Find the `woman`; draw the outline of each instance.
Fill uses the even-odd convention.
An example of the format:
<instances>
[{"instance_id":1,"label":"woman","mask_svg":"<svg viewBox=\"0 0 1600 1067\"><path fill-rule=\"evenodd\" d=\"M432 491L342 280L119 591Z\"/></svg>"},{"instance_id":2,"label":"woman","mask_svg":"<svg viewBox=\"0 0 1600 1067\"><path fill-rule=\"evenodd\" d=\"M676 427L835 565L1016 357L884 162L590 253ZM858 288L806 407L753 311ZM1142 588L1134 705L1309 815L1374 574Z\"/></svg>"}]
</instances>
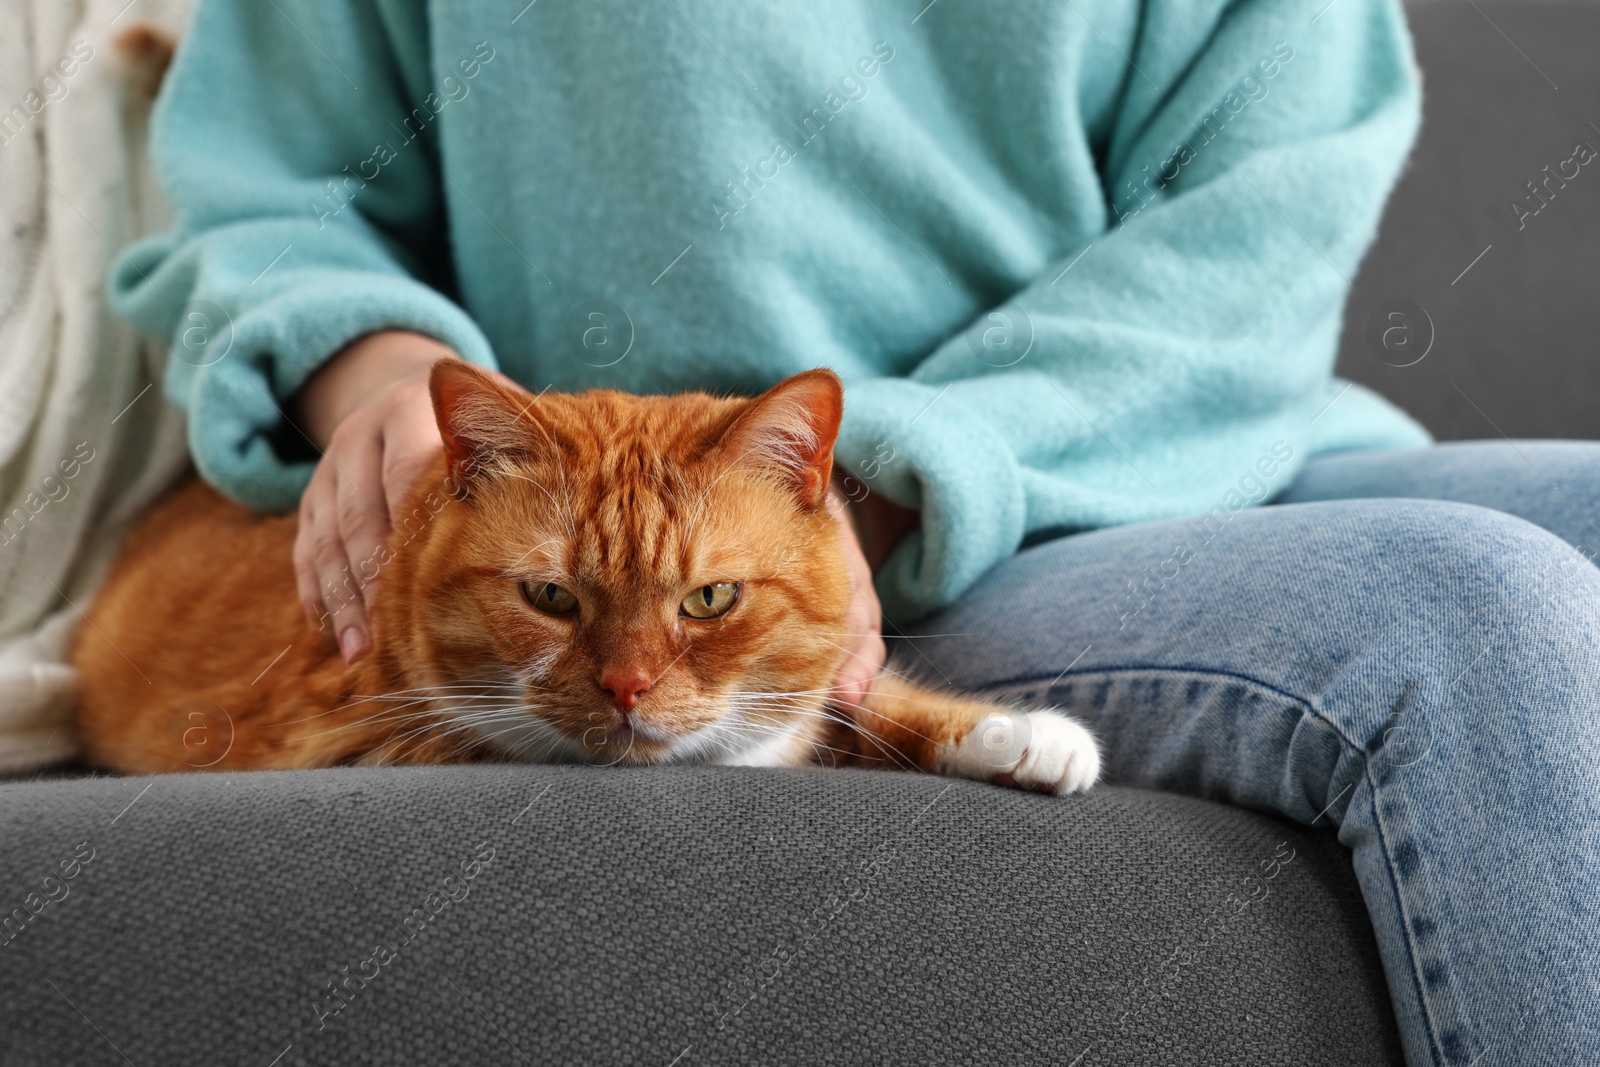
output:
<instances>
[{"instance_id":1,"label":"woman","mask_svg":"<svg viewBox=\"0 0 1600 1067\"><path fill-rule=\"evenodd\" d=\"M1344 296L1417 128L1419 89L1395 0L874 4L827 0L783 12L727 2L588 5L214 0L201 5L159 112L155 151L179 218L176 230L133 251L112 281L118 306L138 323L176 337L167 394L186 408L199 470L223 491L259 509L301 508L296 564L308 618L333 629L348 660L369 651L364 605L383 591L375 554L398 496L440 447L424 387L427 365L450 354L497 369L531 388L755 391L807 366L833 366L849 385L839 449L841 533L862 577L844 699L855 699L885 659L881 630L916 625L916 647L954 683L1053 701L1089 721L1104 742L1111 780L1217 797L1340 828L1371 910L1410 1063L1577 1063L1600 1047L1594 948L1600 592L1590 509L1600 450L1584 444L1429 447L1420 427L1371 393L1330 378Z\"/></svg>"}]
</instances>

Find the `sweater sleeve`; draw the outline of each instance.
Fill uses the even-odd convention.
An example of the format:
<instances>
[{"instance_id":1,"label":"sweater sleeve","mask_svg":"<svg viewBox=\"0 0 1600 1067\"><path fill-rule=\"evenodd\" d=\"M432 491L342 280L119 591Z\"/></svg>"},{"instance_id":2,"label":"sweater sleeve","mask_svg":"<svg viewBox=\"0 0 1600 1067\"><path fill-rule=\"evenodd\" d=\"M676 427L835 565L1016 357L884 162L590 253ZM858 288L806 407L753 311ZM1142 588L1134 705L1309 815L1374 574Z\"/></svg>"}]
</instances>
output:
<instances>
[{"instance_id":1,"label":"sweater sleeve","mask_svg":"<svg viewBox=\"0 0 1600 1067\"><path fill-rule=\"evenodd\" d=\"M425 5L397 0L209 0L199 5L164 89L154 121L151 154L177 215L175 230L139 244L123 257L109 279L113 305L139 326L172 341L164 391L188 416L190 447L202 476L227 494L259 510L282 510L294 506L314 466L315 450L284 413L287 399L322 362L351 340L379 328L408 329L434 337L474 363L494 365L488 341L462 308L441 292L447 258L432 119L448 102L447 87L430 85Z\"/></svg>"},{"instance_id":2,"label":"sweater sleeve","mask_svg":"<svg viewBox=\"0 0 1600 1067\"><path fill-rule=\"evenodd\" d=\"M1102 160L1107 227L930 354L908 377L852 382L836 459L863 490L920 510L922 524L887 559L876 582L889 619L910 619L954 601L985 571L1027 543L1051 534L1204 512L1258 484L1261 457L1270 456L1276 477L1251 498L1258 502L1286 484L1307 454L1331 449L1425 444L1426 431L1375 395L1331 378L1344 300L1419 125L1419 89L1403 17L1396 0L1338 0L1313 21L1317 6L1258 0L1211 5L1151 0Z\"/></svg>"}]
</instances>

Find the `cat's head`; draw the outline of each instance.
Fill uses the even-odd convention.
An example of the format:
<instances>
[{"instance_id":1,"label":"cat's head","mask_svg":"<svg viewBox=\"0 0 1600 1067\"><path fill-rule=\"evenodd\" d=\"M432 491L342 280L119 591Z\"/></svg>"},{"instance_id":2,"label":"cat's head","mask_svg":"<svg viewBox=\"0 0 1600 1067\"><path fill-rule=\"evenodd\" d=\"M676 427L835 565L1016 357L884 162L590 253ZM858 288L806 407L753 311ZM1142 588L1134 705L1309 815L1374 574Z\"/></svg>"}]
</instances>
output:
<instances>
[{"instance_id":1,"label":"cat's head","mask_svg":"<svg viewBox=\"0 0 1600 1067\"><path fill-rule=\"evenodd\" d=\"M413 686L436 686L457 728L514 758L628 762L771 759L819 715L840 664L850 589L837 522L825 503L843 401L839 379L826 369L797 374L754 400L694 394L644 397L609 391L535 396L463 363L444 360L432 370L431 391L445 450L444 483L417 495L415 545L403 545L408 519L396 524L406 595L401 618L391 618L388 652Z\"/></svg>"}]
</instances>

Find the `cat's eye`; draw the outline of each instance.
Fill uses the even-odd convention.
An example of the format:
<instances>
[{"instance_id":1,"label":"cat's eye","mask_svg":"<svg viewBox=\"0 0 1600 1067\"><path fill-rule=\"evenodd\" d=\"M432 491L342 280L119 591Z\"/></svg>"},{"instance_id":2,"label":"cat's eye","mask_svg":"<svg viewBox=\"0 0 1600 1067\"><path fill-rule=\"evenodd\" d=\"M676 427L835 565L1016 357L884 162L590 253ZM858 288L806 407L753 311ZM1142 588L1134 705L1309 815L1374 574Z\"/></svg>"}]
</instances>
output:
<instances>
[{"instance_id":1,"label":"cat's eye","mask_svg":"<svg viewBox=\"0 0 1600 1067\"><path fill-rule=\"evenodd\" d=\"M713 619L725 614L737 601L741 585L734 582L718 582L700 587L685 597L680 606L681 613L695 619Z\"/></svg>"},{"instance_id":2,"label":"cat's eye","mask_svg":"<svg viewBox=\"0 0 1600 1067\"><path fill-rule=\"evenodd\" d=\"M565 615L574 612L578 607L577 598L567 590L553 583L545 582L523 581L522 586L523 594L532 606L542 612L553 615Z\"/></svg>"}]
</instances>

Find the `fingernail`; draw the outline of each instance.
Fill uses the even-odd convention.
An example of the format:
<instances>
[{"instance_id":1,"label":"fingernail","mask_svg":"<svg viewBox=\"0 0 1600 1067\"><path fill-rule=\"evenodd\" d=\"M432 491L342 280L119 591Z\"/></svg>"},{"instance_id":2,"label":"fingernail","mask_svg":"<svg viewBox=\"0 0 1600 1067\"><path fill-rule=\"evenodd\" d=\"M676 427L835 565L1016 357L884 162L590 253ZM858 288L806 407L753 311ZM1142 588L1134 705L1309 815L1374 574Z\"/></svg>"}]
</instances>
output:
<instances>
[{"instance_id":1,"label":"fingernail","mask_svg":"<svg viewBox=\"0 0 1600 1067\"><path fill-rule=\"evenodd\" d=\"M353 664L366 649L366 636L359 626L352 625L347 627L341 632L340 639L341 654L347 664Z\"/></svg>"}]
</instances>

